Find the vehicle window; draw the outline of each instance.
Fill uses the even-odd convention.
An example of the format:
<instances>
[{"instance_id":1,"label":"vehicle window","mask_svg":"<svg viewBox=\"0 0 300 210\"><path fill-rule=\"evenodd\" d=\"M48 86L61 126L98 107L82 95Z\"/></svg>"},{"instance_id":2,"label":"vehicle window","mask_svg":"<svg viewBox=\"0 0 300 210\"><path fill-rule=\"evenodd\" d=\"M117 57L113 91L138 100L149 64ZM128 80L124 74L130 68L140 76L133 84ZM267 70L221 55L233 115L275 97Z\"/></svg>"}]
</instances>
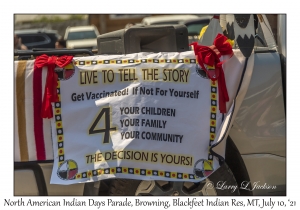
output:
<instances>
[{"instance_id":1,"label":"vehicle window","mask_svg":"<svg viewBox=\"0 0 300 210\"><path fill-rule=\"evenodd\" d=\"M265 35L262 29L262 27L260 22L259 20L258 25L256 32L255 41L255 46L254 50L257 51L274 50L276 49L276 43L274 40L274 45L270 45L273 43L267 43ZM270 28L269 30L271 30Z\"/></svg>"},{"instance_id":2,"label":"vehicle window","mask_svg":"<svg viewBox=\"0 0 300 210\"><path fill-rule=\"evenodd\" d=\"M39 42L43 42L47 40L45 36L41 35L20 35L21 39L22 39L22 43L26 44L30 43Z\"/></svg>"},{"instance_id":3,"label":"vehicle window","mask_svg":"<svg viewBox=\"0 0 300 210\"><path fill-rule=\"evenodd\" d=\"M88 39L93 39L97 38L97 36L95 32L96 31L81 31L79 32L69 32L67 39L68 40L73 40Z\"/></svg>"},{"instance_id":4,"label":"vehicle window","mask_svg":"<svg viewBox=\"0 0 300 210\"><path fill-rule=\"evenodd\" d=\"M262 47L266 47L265 44L266 43L264 35L262 30L261 27L260 23L259 22L258 27L256 31L256 33L255 46Z\"/></svg>"},{"instance_id":5,"label":"vehicle window","mask_svg":"<svg viewBox=\"0 0 300 210\"><path fill-rule=\"evenodd\" d=\"M54 33L52 34L48 34L48 35L51 40L55 40L55 41L59 39L60 38L62 37L58 34Z\"/></svg>"},{"instance_id":6,"label":"vehicle window","mask_svg":"<svg viewBox=\"0 0 300 210\"><path fill-rule=\"evenodd\" d=\"M199 35L199 34L201 30L204 26L209 25L206 23L199 23L197 24L192 24L187 26L188 34L191 35Z\"/></svg>"}]
</instances>

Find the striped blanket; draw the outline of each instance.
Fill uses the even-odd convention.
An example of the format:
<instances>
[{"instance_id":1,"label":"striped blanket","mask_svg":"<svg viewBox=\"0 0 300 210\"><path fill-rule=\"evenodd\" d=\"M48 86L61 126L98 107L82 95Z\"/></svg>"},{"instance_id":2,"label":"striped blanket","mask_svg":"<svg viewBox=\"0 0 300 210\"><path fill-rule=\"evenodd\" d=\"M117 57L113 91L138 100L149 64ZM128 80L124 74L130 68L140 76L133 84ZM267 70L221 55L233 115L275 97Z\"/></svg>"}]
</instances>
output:
<instances>
[{"instance_id":1,"label":"striped blanket","mask_svg":"<svg viewBox=\"0 0 300 210\"><path fill-rule=\"evenodd\" d=\"M53 150L51 136L51 132L50 119L43 119L41 116L41 109L45 83L46 83L47 72L45 68L41 71L34 71L34 60L27 61L14 61L14 90L15 91L14 98L14 162L36 161L53 160Z\"/></svg>"}]
</instances>

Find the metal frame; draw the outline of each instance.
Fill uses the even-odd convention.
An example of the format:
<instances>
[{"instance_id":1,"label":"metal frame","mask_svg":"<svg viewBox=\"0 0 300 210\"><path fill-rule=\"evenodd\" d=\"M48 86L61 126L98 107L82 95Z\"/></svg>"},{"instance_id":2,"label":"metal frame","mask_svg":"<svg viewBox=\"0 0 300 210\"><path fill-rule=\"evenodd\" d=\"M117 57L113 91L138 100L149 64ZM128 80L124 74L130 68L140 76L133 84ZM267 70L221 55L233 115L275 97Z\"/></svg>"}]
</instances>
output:
<instances>
[{"instance_id":1,"label":"metal frame","mask_svg":"<svg viewBox=\"0 0 300 210\"><path fill-rule=\"evenodd\" d=\"M69 55L86 54L92 56L95 54L91 51L86 49L55 49L39 48L35 48L31 50L15 50L14 52L14 56L31 56L29 55L38 56L43 54L52 55Z\"/></svg>"},{"instance_id":2,"label":"metal frame","mask_svg":"<svg viewBox=\"0 0 300 210\"><path fill-rule=\"evenodd\" d=\"M40 197L41 196L47 196L48 194L46 183L45 181L43 172L39 164L35 162L14 162L14 170L21 170L28 169L33 171L38 189Z\"/></svg>"}]
</instances>

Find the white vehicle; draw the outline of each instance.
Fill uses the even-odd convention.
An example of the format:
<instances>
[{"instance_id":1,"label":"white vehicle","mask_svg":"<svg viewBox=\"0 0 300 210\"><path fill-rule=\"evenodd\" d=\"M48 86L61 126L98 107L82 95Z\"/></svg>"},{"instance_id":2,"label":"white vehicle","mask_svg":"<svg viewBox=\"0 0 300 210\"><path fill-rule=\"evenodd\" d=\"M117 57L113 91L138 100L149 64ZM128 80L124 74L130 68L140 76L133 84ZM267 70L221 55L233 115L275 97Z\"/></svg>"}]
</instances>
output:
<instances>
[{"instance_id":1,"label":"white vehicle","mask_svg":"<svg viewBox=\"0 0 300 210\"><path fill-rule=\"evenodd\" d=\"M98 29L93 25L89 25L91 26L80 26L68 27L66 30L64 38L66 41L67 48L72 49L86 49L90 50L98 48L97 47L97 37L99 34Z\"/></svg>"}]
</instances>

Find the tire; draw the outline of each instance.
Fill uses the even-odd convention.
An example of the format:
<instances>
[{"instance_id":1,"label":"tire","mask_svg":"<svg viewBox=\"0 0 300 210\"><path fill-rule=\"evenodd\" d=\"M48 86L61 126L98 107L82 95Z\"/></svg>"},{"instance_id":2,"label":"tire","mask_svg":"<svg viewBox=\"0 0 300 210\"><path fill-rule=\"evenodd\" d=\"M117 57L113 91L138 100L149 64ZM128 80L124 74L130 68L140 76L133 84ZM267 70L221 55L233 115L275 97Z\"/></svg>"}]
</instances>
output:
<instances>
[{"instance_id":1,"label":"tire","mask_svg":"<svg viewBox=\"0 0 300 210\"><path fill-rule=\"evenodd\" d=\"M187 182L178 182L156 181L145 181L129 179L116 179L110 180L108 195L111 196L145 196L149 195L158 196L202 196L207 195L214 196L236 196L240 195L237 183L231 171L225 162L220 168L219 168L205 180L201 182L197 183ZM224 189L227 187L229 189Z\"/></svg>"},{"instance_id":2,"label":"tire","mask_svg":"<svg viewBox=\"0 0 300 210\"><path fill-rule=\"evenodd\" d=\"M232 139L228 135L226 146L225 160L230 168L235 177L239 187L245 181L250 182L250 178L246 167L244 162L237 148ZM243 196L253 196L253 195L252 191L247 190L243 189L240 189L240 195Z\"/></svg>"}]
</instances>

